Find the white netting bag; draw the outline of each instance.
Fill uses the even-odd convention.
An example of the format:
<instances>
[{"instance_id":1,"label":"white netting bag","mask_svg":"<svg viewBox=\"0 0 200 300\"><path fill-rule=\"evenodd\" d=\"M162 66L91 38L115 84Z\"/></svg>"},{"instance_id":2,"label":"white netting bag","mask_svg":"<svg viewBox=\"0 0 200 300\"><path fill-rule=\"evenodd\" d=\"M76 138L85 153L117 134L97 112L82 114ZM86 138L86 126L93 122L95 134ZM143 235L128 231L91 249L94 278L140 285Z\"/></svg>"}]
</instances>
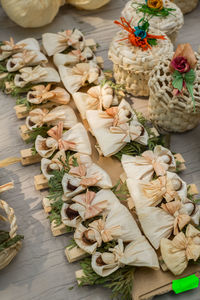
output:
<instances>
[{"instance_id":1,"label":"white netting bag","mask_svg":"<svg viewBox=\"0 0 200 300\"><path fill-rule=\"evenodd\" d=\"M198 4L199 0L174 0L175 4L180 8L183 13L184 14L188 13L195 9Z\"/></svg>"},{"instance_id":2,"label":"white netting bag","mask_svg":"<svg viewBox=\"0 0 200 300\"><path fill-rule=\"evenodd\" d=\"M199 124L200 120L200 57L196 52L195 54L197 61L197 65L195 70L196 76L193 93L194 93L196 112L194 112L193 103L192 99L187 90L183 91L183 95L173 96L172 76L169 70L169 66L172 58L172 56L170 56L166 59L158 64L153 70L150 75L149 86L150 91L149 106L149 112L151 120L158 126L162 128L167 131L174 132L183 132L191 129L195 127Z\"/></svg>"},{"instance_id":3,"label":"white netting bag","mask_svg":"<svg viewBox=\"0 0 200 300\"><path fill-rule=\"evenodd\" d=\"M169 1L165 1L165 7L175 9L175 11L173 11L166 17L159 17L155 16L149 20L150 27L163 32L169 37L173 44L174 44L177 37L179 31L183 25L184 23L183 15L179 7L173 3ZM136 4L145 4L145 0L133 0L135 1L130 0L126 5L122 12L122 17L125 17L126 20L129 21L132 19L131 24L133 26L137 26L138 21L143 17L143 13L141 12L137 12L138 5Z\"/></svg>"},{"instance_id":4,"label":"white netting bag","mask_svg":"<svg viewBox=\"0 0 200 300\"><path fill-rule=\"evenodd\" d=\"M118 84L123 84L128 92L136 96L148 96L149 94L148 82L150 73L154 67L161 60L166 56L173 52L173 45L169 39L165 34L166 40L157 39L157 45L146 51L143 50L139 47L133 46L129 40L118 41L121 39L126 38L128 35L126 31L121 31L116 34L111 43L108 54L109 58L113 63L114 77ZM165 35L161 32L156 30L151 30L149 34L160 35Z\"/></svg>"}]
</instances>

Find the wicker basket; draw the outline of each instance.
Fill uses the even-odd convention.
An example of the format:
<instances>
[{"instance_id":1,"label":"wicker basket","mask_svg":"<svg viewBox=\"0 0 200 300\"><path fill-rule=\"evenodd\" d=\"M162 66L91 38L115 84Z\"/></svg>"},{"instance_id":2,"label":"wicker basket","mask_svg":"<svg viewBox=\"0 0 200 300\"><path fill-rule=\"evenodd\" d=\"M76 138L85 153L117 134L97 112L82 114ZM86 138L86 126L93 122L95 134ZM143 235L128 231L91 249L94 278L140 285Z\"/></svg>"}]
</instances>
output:
<instances>
[{"instance_id":1,"label":"wicker basket","mask_svg":"<svg viewBox=\"0 0 200 300\"><path fill-rule=\"evenodd\" d=\"M169 67L171 60L171 56L167 59L159 63L154 69L150 75L149 86L150 90L149 107L149 112L151 120L158 126L169 132L184 132L192 129L198 125L200 121L200 57L196 52L195 54L198 62L196 68L196 78L194 86L194 97L196 105L196 112L194 112L192 99L188 92L184 90L183 95L173 96L172 77L169 71Z\"/></svg>"},{"instance_id":2,"label":"wicker basket","mask_svg":"<svg viewBox=\"0 0 200 300\"><path fill-rule=\"evenodd\" d=\"M89 10L95 10L105 5L111 1L109 0L66 0L66 3L68 3L80 9Z\"/></svg>"},{"instance_id":3,"label":"wicker basket","mask_svg":"<svg viewBox=\"0 0 200 300\"><path fill-rule=\"evenodd\" d=\"M175 4L180 8L183 14L186 14L190 12L195 9L198 4L199 0L174 0Z\"/></svg>"},{"instance_id":4,"label":"wicker basket","mask_svg":"<svg viewBox=\"0 0 200 300\"><path fill-rule=\"evenodd\" d=\"M179 31L183 25L184 23L183 15L179 7L173 3L167 0L164 7L176 9L176 11L174 11L166 17L165 18L159 17L153 17L149 22L151 28L162 31L163 32L168 36L174 45ZM132 19L131 25L132 25L136 26L139 20L143 17L143 13L141 12L137 12L137 4L132 4L134 3L138 3L138 4L142 2L145 3L145 1L143 0L137 0L133 1L129 1L126 5L122 12L122 16L126 18L127 21L130 21Z\"/></svg>"},{"instance_id":5,"label":"wicker basket","mask_svg":"<svg viewBox=\"0 0 200 300\"><path fill-rule=\"evenodd\" d=\"M119 41L120 39L127 38L127 34L125 31L121 31L116 34L111 43L108 55L110 60L113 62L114 77L117 83L125 86L126 90L130 93L135 96L149 96L149 90L148 85L149 75L152 70L154 66L158 64L159 60L173 52L173 45L167 37L167 35L165 40L157 40L157 45L146 51L144 51L140 48L132 45L129 40ZM164 33L155 30L151 30L151 34L160 35Z\"/></svg>"},{"instance_id":6,"label":"wicker basket","mask_svg":"<svg viewBox=\"0 0 200 300\"><path fill-rule=\"evenodd\" d=\"M9 264L19 251L21 247L22 243L21 241L17 241L16 243L0 252L0 270L4 268ZM10 233L9 231L10 238L13 238L18 234L16 233L17 229L16 218L14 212L14 211L5 201L1 200L0 201L0 208L4 210L5 211L7 215L7 219L6 219L10 224ZM1 216L0 215L0 219L6 220L5 219L5 218Z\"/></svg>"}]
</instances>

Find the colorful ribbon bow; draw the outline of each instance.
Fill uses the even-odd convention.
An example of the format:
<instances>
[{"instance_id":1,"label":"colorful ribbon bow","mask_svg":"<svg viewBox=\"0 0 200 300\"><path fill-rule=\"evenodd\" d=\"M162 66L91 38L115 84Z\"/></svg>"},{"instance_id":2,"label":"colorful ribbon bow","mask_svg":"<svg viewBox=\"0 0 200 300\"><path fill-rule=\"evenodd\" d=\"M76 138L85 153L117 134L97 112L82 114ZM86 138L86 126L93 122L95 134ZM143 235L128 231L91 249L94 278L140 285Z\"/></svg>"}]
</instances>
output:
<instances>
[{"instance_id":1,"label":"colorful ribbon bow","mask_svg":"<svg viewBox=\"0 0 200 300\"><path fill-rule=\"evenodd\" d=\"M144 50L152 49L152 48L148 40L155 40L160 39L165 40L165 37L161 35L160 36L156 35L152 35L145 31L142 26L139 26L140 20L137 27L133 28L131 26L131 21L128 22L124 17L120 17L121 23L118 21L114 21L114 23L120 26L129 33L128 37L120 40L118 41L122 41L128 39L131 43L133 46L140 47ZM146 27L148 29L149 24L144 19Z\"/></svg>"}]
</instances>

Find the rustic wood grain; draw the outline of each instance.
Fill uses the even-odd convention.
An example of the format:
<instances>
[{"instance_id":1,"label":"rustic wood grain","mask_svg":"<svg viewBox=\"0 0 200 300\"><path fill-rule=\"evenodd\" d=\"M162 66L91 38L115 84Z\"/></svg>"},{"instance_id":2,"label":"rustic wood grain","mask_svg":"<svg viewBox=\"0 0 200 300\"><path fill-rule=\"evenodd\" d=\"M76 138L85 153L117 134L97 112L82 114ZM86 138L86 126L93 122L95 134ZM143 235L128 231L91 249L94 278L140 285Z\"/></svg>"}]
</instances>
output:
<instances>
[{"instance_id":1,"label":"rustic wood grain","mask_svg":"<svg viewBox=\"0 0 200 300\"><path fill-rule=\"evenodd\" d=\"M18 219L19 233L24 234L25 238L22 249L13 262L5 269L0 271L0 300L72 300L110 300L110 292L100 287L87 287L79 288L75 286L75 271L80 269L79 263L69 264L65 256L64 249L70 239L69 235L57 237L52 237L50 227L42 206L42 198L41 193L35 190L33 176L37 175L39 170L39 164L24 167L19 163L0 170L0 185L13 180L15 184L14 189L1 194L1 198L7 201L15 210ZM69 7L62 7L59 14L51 25L36 29L23 29L11 22L0 7L0 40L6 40L12 35L16 41L32 36L40 39L43 32L56 32L66 28L77 27L83 31L88 38L93 38L101 45L97 52L105 59L105 68L109 69L113 66L107 57L107 53L110 40L118 29L113 23L113 19L118 18L122 9L127 1L119 0L112 0L108 5L94 12L79 11ZM28 147L22 140L18 127L23 124L24 120L17 120L14 109L15 101L11 97L0 94L0 160L10 156L20 156L20 150ZM181 153L186 161L187 168L182 174L183 179L190 183L195 183L200 190L200 127L184 134L172 135L172 150ZM196 51L199 45L200 5L195 11L185 16L185 24L179 35L178 42L190 42ZM199 299L199 289L180 295L169 294L155 298L158 300L188 299L193 300ZM74 289L68 290L73 285Z\"/></svg>"}]
</instances>

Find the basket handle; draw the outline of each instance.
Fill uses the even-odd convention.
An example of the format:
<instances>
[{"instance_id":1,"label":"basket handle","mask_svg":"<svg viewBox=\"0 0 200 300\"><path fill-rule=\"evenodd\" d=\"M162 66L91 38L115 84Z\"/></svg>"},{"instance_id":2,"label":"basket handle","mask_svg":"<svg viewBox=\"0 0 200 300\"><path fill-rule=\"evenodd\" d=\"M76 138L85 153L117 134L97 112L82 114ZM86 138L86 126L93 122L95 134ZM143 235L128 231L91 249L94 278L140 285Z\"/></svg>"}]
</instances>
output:
<instances>
[{"instance_id":1,"label":"basket handle","mask_svg":"<svg viewBox=\"0 0 200 300\"><path fill-rule=\"evenodd\" d=\"M10 207L4 200L0 200L0 208L1 208L5 211L7 215L8 221L10 224L10 233L9 231L10 238L14 238L16 235L17 229L18 227L16 221L16 216L15 216L13 208Z\"/></svg>"}]
</instances>

